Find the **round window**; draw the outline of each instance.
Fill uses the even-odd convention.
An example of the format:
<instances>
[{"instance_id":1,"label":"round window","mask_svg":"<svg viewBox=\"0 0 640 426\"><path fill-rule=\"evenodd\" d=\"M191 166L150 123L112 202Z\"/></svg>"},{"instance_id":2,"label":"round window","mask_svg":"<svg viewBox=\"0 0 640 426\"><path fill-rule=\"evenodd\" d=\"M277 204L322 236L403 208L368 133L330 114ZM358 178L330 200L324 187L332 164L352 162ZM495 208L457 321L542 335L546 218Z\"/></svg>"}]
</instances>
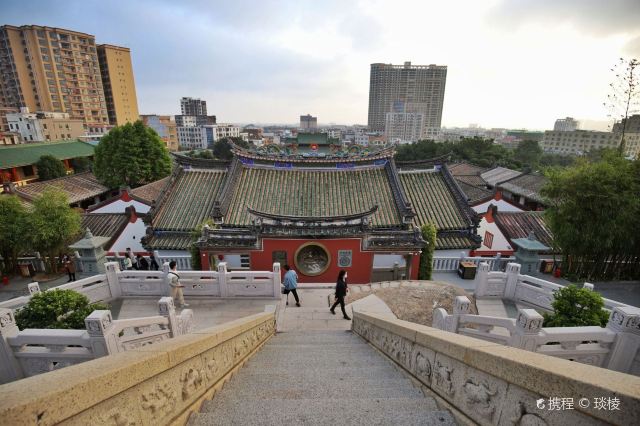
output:
<instances>
[{"instance_id":1,"label":"round window","mask_svg":"<svg viewBox=\"0 0 640 426\"><path fill-rule=\"evenodd\" d=\"M299 248L296 252L294 259L298 271L308 276L316 276L325 272L328 268L330 264L331 258L330 254L324 246L318 243L306 243Z\"/></svg>"}]
</instances>

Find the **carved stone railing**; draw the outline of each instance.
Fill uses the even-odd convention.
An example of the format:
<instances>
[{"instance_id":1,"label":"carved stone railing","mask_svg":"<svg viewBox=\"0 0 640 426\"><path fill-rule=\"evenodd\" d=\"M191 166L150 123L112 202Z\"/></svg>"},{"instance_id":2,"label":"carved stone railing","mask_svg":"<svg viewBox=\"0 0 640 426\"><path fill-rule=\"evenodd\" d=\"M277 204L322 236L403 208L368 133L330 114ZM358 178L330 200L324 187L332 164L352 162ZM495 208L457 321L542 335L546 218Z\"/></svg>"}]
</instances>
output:
<instances>
[{"instance_id":1,"label":"carved stone railing","mask_svg":"<svg viewBox=\"0 0 640 426\"><path fill-rule=\"evenodd\" d=\"M502 257L498 256L494 258L461 256L457 257L453 257L435 256L433 259L433 272L453 272L458 270L459 262L463 261L468 262L472 262L479 266L483 262L489 263L489 270L503 270L507 264L515 259L514 257Z\"/></svg>"},{"instance_id":2,"label":"carved stone railing","mask_svg":"<svg viewBox=\"0 0 640 426\"><path fill-rule=\"evenodd\" d=\"M354 332L366 339L423 384L442 406L450 409L460 424L500 425L512 424L516 425L635 424L640 416L640 378L612 371L550 357L477 339L445 332L433 328L369 313L354 312L352 328ZM550 404L563 398L572 403L569 410L566 405L562 410ZM605 400L605 409L597 408L598 397Z\"/></svg>"},{"instance_id":3,"label":"carved stone railing","mask_svg":"<svg viewBox=\"0 0 640 426\"><path fill-rule=\"evenodd\" d=\"M77 364L100 357L130 350L155 343L191 332L193 327L193 312L187 308L177 315L172 298L163 296L158 303L159 312L158 316L113 320L111 312L107 310L96 310L85 319L86 330L38 329L28 329L20 331L17 327L13 313L10 309L0 309L0 360L3 364L0 368L0 383L5 383Z\"/></svg>"},{"instance_id":4,"label":"carved stone railing","mask_svg":"<svg viewBox=\"0 0 640 426\"><path fill-rule=\"evenodd\" d=\"M433 327L438 329L481 339L487 341L591 365L640 376L640 362L635 360L640 357L640 309L631 307L614 308L607 327L590 326L580 327L542 327L543 317L532 309L519 309L517 319L502 318L469 314L470 300L464 296L457 296L454 305L453 314L449 315L443 308L434 309Z\"/></svg>"},{"instance_id":5,"label":"carved stone railing","mask_svg":"<svg viewBox=\"0 0 640 426\"><path fill-rule=\"evenodd\" d=\"M45 376L35 376L0 386L0 417L2 423L10 425L27 424L51 425L60 423L79 424L157 425L186 424L190 413L197 411L204 400L211 398L222 386L265 341L275 333L275 311L265 312L148 346L144 346L49 373Z\"/></svg>"}]
</instances>

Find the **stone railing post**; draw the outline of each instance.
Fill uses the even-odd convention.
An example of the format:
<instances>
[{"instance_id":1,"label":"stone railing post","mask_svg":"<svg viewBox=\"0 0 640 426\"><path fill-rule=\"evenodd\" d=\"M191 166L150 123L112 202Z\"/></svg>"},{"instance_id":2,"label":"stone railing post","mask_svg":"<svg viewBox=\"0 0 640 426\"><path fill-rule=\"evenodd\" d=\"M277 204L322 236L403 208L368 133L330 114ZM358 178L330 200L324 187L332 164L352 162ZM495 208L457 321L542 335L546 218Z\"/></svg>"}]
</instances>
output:
<instances>
[{"instance_id":1,"label":"stone railing post","mask_svg":"<svg viewBox=\"0 0 640 426\"><path fill-rule=\"evenodd\" d=\"M273 297L276 298L280 298L281 296L281 266L279 262L274 262L273 265L273 278L272 276L273 283L272 281L273 287Z\"/></svg>"},{"instance_id":2,"label":"stone railing post","mask_svg":"<svg viewBox=\"0 0 640 426\"><path fill-rule=\"evenodd\" d=\"M229 297L230 294L227 281L227 262L220 262L218 265L218 280L220 292L220 297L222 298Z\"/></svg>"},{"instance_id":3,"label":"stone railing post","mask_svg":"<svg viewBox=\"0 0 640 426\"><path fill-rule=\"evenodd\" d=\"M171 333L171 337L175 337L183 333L182 331L177 318L174 302L172 297L162 297L158 303L158 307L159 315L168 318L169 328Z\"/></svg>"},{"instance_id":4,"label":"stone railing post","mask_svg":"<svg viewBox=\"0 0 640 426\"><path fill-rule=\"evenodd\" d=\"M501 253L497 253L497 254L493 262L493 267L490 269L493 271L500 271L501 269L500 265L501 263Z\"/></svg>"},{"instance_id":5,"label":"stone railing post","mask_svg":"<svg viewBox=\"0 0 640 426\"><path fill-rule=\"evenodd\" d=\"M521 267L521 265L517 263L508 263L506 270L506 280L504 294L503 298L512 300L515 298L516 288L518 283Z\"/></svg>"},{"instance_id":6,"label":"stone railing post","mask_svg":"<svg viewBox=\"0 0 640 426\"><path fill-rule=\"evenodd\" d=\"M32 296L36 294L41 292L38 282L33 282L29 284L28 285L28 289L30 296Z\"/></svg>"},{"instance_id":7,"label":"stone railing post","mask_svg":"<svg viewBox=\"0 0 640 426\"><path fill-rule=\"evenodd\" d=\"M7 339L18 335L19 332L12 309L2 309L0 311L0 384L8 383L20 379L24 377L22 370Z\"/></svg>"},{"instance_id":8,"label":"stone railing post","mask_svg":"<svg viewBox=\"0 0 640 426\"><path fill-rule=\"evenodd\" d=\"M488 287L488 275L490 268L489 264L486 262L481 262L477 269L474 285L475 283L475 295L478 297L483 297L487 295Z\"/></svg>"},{"instance_id":9,"label":"stone railing post","mask_svg":"<svg viewBox=\"0 0 640 426\"><path fill-rule=\"evenodd\" d=\"M453 314L451 321L448 325L447 331L457 333L460 317L462 315L469 314L470 304L470 300L465 296L456 296L454 301Z\"/></svg>"},{"instance_id":10,"label":"stone railing post","mask_svg":"<svg viewBox=\"0 0 640 426\"><path fill-rule=\"evenodd\" d=\"M120 267L119 262L105 262L105 273L111 294L111 298L116 299L122 297L122 290L121 286L119 282L118 273L120 271Z\"/></svg>"},{"instance_id":11,"label":"stone railing post","mask_svg":"<svg viewBox=\"0 0 640 426\"><path fill-rule=\"evenodd\" d=\"M516 327L514 332L509 339L508 346L514 347L534 352L537 350L537 338L543 325L543 316L533 309L519 309L516 323Z\"/></svg>"},{"instance_id":12,"label":"stone railing post","mask_svg":"<svg viewBox=\"0 0 640 426\"><path fill-rule=\"evenodd\" d=\"M608 356L603 367L613 370L625 373L630 373L633 362L640 348L640 308L628 306L618 307L613 309L606 327L616 333L616 337L612 345Z\"/></svg>"},{"instance_id":13,"label":"stone railing post","mask_svg":"<svg viewBox=\"0 0 640 426\"><path fill-rule=\"evenodd\" d=\"M583 284L583 288L589 290L594 291L594 284L586 282Z\"/></svg>"},{"instance_id":14,"label":"stone railing post","mask_svg":"<svg viewBox=\"0 0 640 426\"><path fill-rule=\"evenodd\" d=\"M169 281L168 274L170 270L169 266L169 262L164 262L162 265L161 270L163 274L163 280L165 284L165 290L166 294L170 296L171 294L171 289Z\"/></svg>"},{"instance_id":15,"label":"stone railing post","mask_svg":"<svg viewBox=\"0 0 640 426\"><path fill-rule=\"evenodd\" d=\"M119 348L116 335L113 330L114 326L111 312L108 310L96 310L85 318L85 326L90 338L91 346L94 357L96 358L119 352Z\"/></svg>"}]
</instances>

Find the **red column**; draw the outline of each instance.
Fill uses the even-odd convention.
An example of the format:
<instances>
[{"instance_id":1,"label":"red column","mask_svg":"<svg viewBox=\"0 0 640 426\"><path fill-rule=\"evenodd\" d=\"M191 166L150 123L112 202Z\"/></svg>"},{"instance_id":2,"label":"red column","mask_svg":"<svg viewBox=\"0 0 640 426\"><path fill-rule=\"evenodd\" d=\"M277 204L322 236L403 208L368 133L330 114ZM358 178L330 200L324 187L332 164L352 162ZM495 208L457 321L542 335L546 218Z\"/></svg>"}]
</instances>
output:
<instances>
[{"instance_id":1,"label":"red column","mask_svg":"<svg viewBox=\"0 0 640 426\"><path fill-rule=\"evenodd\" d=\"M207 271L211 269L210 268L209 253L204 251L200 251L201 261L201 270Z\"/></svg>"}]
</instances>

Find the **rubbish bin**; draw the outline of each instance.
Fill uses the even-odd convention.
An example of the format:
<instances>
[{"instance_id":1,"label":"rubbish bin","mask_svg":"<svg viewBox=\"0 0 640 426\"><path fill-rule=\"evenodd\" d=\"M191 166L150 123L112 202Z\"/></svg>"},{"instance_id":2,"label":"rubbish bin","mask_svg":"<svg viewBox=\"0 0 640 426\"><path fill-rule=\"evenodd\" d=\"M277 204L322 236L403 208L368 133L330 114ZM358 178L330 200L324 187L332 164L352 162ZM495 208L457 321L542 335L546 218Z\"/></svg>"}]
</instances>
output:
<instances>
[{"instance_id":1,"label":"rubbish bin","mask_svg":"<svg viewBox=\"0 0 640 426\"><path fill-rule=\"evenodd\" d=\"M461 261L458 268L458 275L463 279L474 279L476 274L477 265L473 262Z\"/></svg>"},{"instance_id":2,"label":"rubbish bin","mask_svg":"<svg viewBox=\"0 0 640 426\"><path fill-rule=\"evenodd\" d=\"M552 260L543 260L542 259L541 264L540 272L544 273L549 274L553 272L554 261Z\"/></svg>"},{"instance_id":3,"label":"rubbish bin","mask_svg":"<svg viewBox=\"0 0 640 426\"><path fill-rule=\"evenodd\" d=\"M30 277L29 264L27 263L20 263L19 266L21 276L26 278L29 277Z\"/></svg>"}]
</instances>

